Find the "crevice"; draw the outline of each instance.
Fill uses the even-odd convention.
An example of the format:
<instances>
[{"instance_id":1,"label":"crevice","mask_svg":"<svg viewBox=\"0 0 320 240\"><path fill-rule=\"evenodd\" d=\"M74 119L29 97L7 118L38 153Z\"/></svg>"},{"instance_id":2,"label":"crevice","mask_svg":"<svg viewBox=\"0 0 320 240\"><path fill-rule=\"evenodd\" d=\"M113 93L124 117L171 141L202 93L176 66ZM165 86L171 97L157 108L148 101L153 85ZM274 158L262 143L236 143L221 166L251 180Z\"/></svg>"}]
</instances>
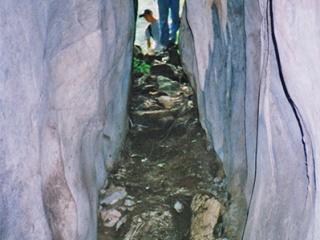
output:
<instances>
[{"instance_id":1,"label":"crevice","mask_svg":"<svg viewBox=\"0 0 320 240\"><path fill-rule=\"evenodd\" d=\"M307 149L304 137L304 133L302 124L301 119L301 114L300 114L296 105L292 99L287 88L283 75L279 51L277 41L275 34L274 20L273 9L273 0L270 0L270 6L269 4L270 9L271 29L271 36L274 47L277 64L279 73L279 77L286 97L290 105L297 120L301 135L301 140L303 145L305 158L306 171L306 175L308 182L308 186L310 183L310 179L308 167L308 162Z\"/></svg>"}]
</instances>

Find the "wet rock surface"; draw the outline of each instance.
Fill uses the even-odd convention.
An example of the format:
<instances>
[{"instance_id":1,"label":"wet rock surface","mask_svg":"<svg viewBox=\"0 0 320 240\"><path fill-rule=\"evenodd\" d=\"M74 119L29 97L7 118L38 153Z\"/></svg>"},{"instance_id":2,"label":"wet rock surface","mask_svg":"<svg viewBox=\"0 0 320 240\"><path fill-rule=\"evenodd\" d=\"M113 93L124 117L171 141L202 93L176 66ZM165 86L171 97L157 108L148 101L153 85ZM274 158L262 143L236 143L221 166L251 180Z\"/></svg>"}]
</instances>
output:
<instances>
[{"instance_id":1,"label":"wet rock surface","mask_svg":"<svg viewBox=\"0 0 320 240\"><path fill-rule=\"evenodd\" d=\"M119 164L110 174L107 185L100 192L100 207L98 233L98 239L152 240L197 239L231 239L227 234L223 217L230 204L230 195L227 191L227 181L221 163L208 143L205 133L199 124L196 104L194 104L194 94L189 84L183 79L184 74L179 67L155 59L151 65L151 73L133 75L133 83L130 107L130 129L122 153L122 160ZM157 70L157 75L152 74L154 65ZM160 71L170 69L170 74ZM176 74L175 77L169 78L172 73Z\"/></svg>"}]
</instances>

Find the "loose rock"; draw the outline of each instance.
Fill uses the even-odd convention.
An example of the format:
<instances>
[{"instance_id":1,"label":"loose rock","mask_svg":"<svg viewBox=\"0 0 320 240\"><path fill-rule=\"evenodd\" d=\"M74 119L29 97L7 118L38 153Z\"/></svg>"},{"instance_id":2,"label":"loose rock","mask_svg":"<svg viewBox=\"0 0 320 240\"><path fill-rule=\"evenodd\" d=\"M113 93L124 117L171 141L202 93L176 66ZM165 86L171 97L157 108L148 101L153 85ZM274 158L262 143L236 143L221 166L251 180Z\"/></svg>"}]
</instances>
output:
<instances>
[{"instance_id":1,"label":"loose rock","mask_svg":"<svg viewBox=\"0 0 320 240\"><path fill-rule=\"evenodd\" d=\"M124 188L120 187L112 187L108 189L105 194L105 198L103 198L100 202L100 204L112 205L119 201L119 200L124 199L127 195L127 193Z\"/></svg>"},{"instance_id":2,"label":"loose rock","mask_svg":"<svg viewBox=\"0 0 320 240\"><path fill-rule=\"evenodd\" d=\"M103 225L106 227L111 227L115 226L115 224L119 221L121 217L121 213L118 211L114 209L109 210L103 209L100 212L101 219L105 222L104 223Z\"/></svg>"},{"instance_id":3,"label":"loose rock","mask_svg":"<svg viewBox=\"0 0 320 240\"><path fill-rule=\"evenodd\" d=\"M169 210L166 210L165 207L160 206L159 209L143 213L133 218L133 220L129 231L126 235L124 240L170 240L176 239L176 237L173 226L173 218Z\"/></svg>"},{"instance_id":4,"label":"loose rock","mask_svg":"<svg viewBox=\"0 0 320 240\"><path fill-rule=\"evenodd\" d=\"M174 206L175 210L179 213L181 213L182 212L184 208L183 204L178 201L177 201Z\"/></svg>"},{"instance_id":5,"label":"loose rock","mask_svg":"<svg viewBox=\"0 0 320 240\"><path fill-rule=\"evenodd\" d=\"M191 206L193 216L191 226L191 240L213 240L213 232L214 228L217 223L219 216L221 206L220 202L213 197L211 198L207 195L196 194L193 199Z\"/></svg>"}]
</instances>

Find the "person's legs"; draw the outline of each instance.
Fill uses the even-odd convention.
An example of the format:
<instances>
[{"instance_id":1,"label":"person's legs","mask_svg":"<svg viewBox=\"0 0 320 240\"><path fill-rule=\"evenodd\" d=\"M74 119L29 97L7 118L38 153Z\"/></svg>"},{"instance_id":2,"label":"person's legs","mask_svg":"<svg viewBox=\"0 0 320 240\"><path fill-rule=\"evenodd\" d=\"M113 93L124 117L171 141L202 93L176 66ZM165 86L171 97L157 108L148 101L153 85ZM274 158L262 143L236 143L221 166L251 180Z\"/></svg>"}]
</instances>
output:
<instances>
[{"instance_id":1,"label":"person's legs","mask_svg":"<svg viewBox=\"0 0 320 240\"><path fill-rule=\"evenodd\" d=\"M171 11L171 16L172 22L170 26L170 32L169 41L173 43L175 43L176 39L176 35L178 30L180 26L179 8L179 4L180 0L169 0L169 7Z\"/></svg>"},{"instance_id":2,"label":"person's legs","mask_svg":"<svg viewBox=\"0 0 320 240\"><path fill-rule=\"evenodd\" d=\"M168 45L169 37L169 29L168 22L169 4L169 0L158 0L159 15L160 21L160 40L161 44L165 47Z\"/></svg>"}]
</instances>

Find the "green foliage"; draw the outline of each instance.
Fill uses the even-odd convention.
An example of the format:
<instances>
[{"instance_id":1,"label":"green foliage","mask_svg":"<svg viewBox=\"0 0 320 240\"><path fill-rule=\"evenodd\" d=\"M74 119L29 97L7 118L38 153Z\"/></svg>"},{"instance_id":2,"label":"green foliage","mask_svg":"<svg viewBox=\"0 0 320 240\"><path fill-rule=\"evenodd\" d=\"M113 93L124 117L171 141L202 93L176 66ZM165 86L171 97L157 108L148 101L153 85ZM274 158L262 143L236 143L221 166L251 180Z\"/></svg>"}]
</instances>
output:
<instances>
[{"instance_id":1,"label":"green foliage","mask_svg":"<svg viewBox=\"0 0 320 240\"><path fill-rule=\"evenodd\" d=\"M146 63L145 62L138 59L139 58L134 57L133 60L133 74L140 73L150 73L150 65Z\"/></svg>"}]
</instances>

